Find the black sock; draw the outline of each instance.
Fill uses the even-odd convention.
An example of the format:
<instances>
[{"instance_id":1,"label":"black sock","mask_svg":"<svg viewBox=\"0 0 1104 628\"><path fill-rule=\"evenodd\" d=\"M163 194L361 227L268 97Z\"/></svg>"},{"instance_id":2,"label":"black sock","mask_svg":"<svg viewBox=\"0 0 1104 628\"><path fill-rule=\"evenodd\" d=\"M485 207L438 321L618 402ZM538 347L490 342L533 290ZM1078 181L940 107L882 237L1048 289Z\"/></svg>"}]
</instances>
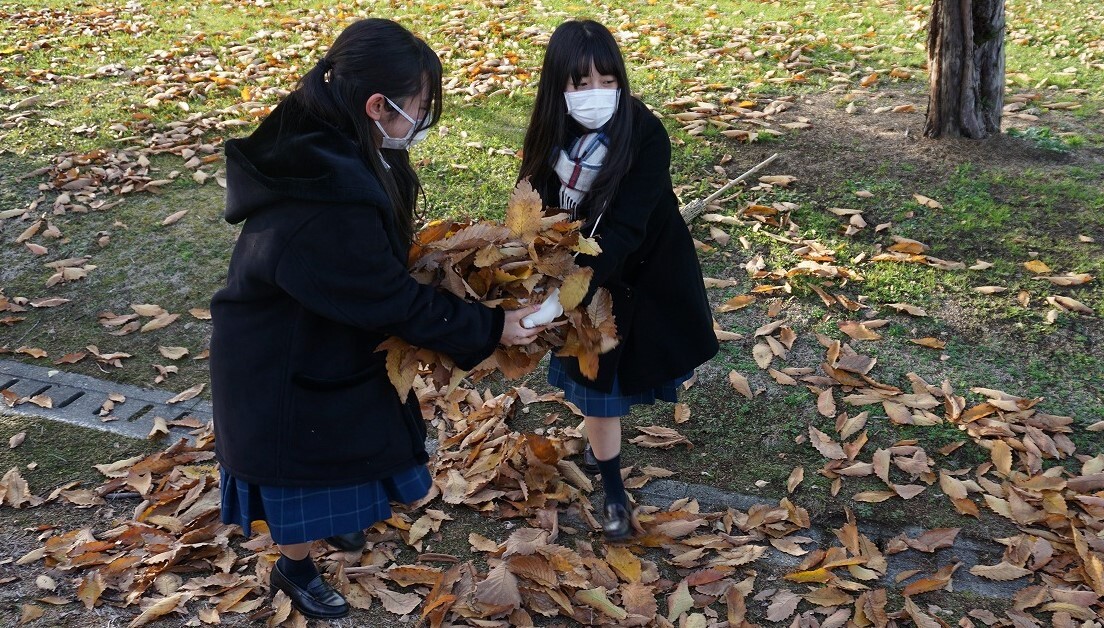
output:
<instances>
[{"instance_id":1,"label":"black sock","mask_svg":"<svg viewBox=\"0 0 1104 628\"><path fill-rule=\"evenodd\" d=\"M628 500L621 475L620 464L620 456L619 454L608 460L598 460L598 466L602 481L605 493L605 501L606 505L618 503L628 508Z\"/></svg>"},{"instance_id":2,"label":"black sock","mask_svg":"<svg viewBox=\"0 0 1104 628\"><path fill-rule=\"evenodd\" d=\"M305 588L318 574L317 568L309 556L301 560L294 560L285 555L281 555L277 563L281 573L298 586Z\"/></svg>"}]
</instances>

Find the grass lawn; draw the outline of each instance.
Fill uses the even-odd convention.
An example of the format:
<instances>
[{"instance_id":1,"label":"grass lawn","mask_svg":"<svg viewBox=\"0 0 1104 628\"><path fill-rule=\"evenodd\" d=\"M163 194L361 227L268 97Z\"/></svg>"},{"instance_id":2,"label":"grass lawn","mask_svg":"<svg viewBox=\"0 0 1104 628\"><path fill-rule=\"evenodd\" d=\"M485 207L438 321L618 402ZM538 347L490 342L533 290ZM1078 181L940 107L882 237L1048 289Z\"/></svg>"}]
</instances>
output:
<instances>
[{"instance_id":1,"label":"grass lawn","mask_svg":"<svg viewBox=\"0 0 1104 628\"><path fill-rule=\"evenodd\" d=\"M423 217L501 218L514 180L544 43L554 26L569 16L593 16L611 27L626 53L633 90L662 117L674 140L673 176L683 203L693 201L777 151L782 159L761 174L793 176L787 185L750 185L709 210L728 221L697 220L692 226L705 276L734 281L709 291L716 306L759 285L747 267L786 273L803 261L794 242L816 243L862 279L792 277L788 289L763 294L751 307L716 315L720 326L745 338L726 342L684 396L692 419L676 426L670 404L636 410L625 423L626 438L647 424L675 427L695 445L665 451L625 443L624 464L664 466L678 479L778 500L795 465L805 467L805 481L792 497L817 521L836 522L849 507L863 520L926 527L964 527L964 534L991 539L995 516L975 522L955 514L935 485L915 499L869 504L852 501L854 493L877 488L873 479L848 479L833 497L830 479L816 473L826 460L807 441L810 426L835 436L835 422L817 411L817 395L802 382L781 384L752 357L758 327L780 319L797 334L786 358L775 358L771 369L819 368L826 350L817 337L840 340L878 361L869 376L904 389L912 372L937 387L944 381L973 405L984 398L978 387L1041 400L1039 410L1075 420L1069 438L1088 458L1104 452L1100 435L1083 429L1104 419L1104 286L1104 13L1096 0L1008 0L1006 133L983 141L922 139L927 93L924 47L928 3L891 0L861 3L732 1L623 3L603 8L556 0L533 5L509 0L456 6L410 2L227 1L213 5L161 0L129 3L48 0L32 5L0 1L0 217L0 306L0 348L0 358L47 364L89 347L130 354L117 369L86 358L56 367L134 385L153 386L160 365L178 370L159 386L176 392L205 381L210 325L201 312L222 283L237 229L222 221L221 144L248 132L351 18L390 16L425 37L446 64L447 100L439 131L415 150L427 199ZM19 466L35 493L44 493L69 479L96 480L90 466L147 451L148 446L2 414L0 437L28 431L26 445L0 453L0 471ZM945 469L972 468L989 460L989 453L970 442L945 456L933 452L966 437L953 425L903 426L891 422L880 404L849 407L836 395L839 412L869 411L867 451L913 440ZM129 315L133 304L155 304L180 317L161 329L118 335L100 323L104 314ZM924 254L962 267L881 261L896 237L924 244ZM704 125L674 117L701 102L738 117ZM87 275L47 287L53 261L79 260ZM838 323L876 320L880 340L851 340ZM537 430L550 409L540 405L514 419L516 430ZM782 209L784 230L743 211L749 204ZM0 519L20 529L34 528L36 514L3 508ZM755 396L746 400L728 384L730 370L745 375ZM1063 287L1040 277L1087 273L1089 282ZM861 306L855 311L824 303L814 286ZM465 511L455 529L491 531ZM1054 297L1077 299L1092 314L1054 305ZM940 602L963 612L980 604L965 597ZM159 347L186 347L189 355L170 361ZM84 175L98 184L64 191L64 184ZM28 302L51 297L69 300L53 307L32 307ZM897 312L890 303L923 308L925 317ZM946 344L935 350L909 342L926 336ZM848 233L849 216L857 210L866 226ZM72 613L53 617L62 626L86 621ZM128 181L155 191L116 193ZM542 370L524 383L544 391ZM0 616L16 621L10 595ZM750 132L741 142L721 132L734 129ZM47 356L36 359L20 349L41 349ZM517 383L492 381L496 391Z\"/></svg>"}]
</instances>

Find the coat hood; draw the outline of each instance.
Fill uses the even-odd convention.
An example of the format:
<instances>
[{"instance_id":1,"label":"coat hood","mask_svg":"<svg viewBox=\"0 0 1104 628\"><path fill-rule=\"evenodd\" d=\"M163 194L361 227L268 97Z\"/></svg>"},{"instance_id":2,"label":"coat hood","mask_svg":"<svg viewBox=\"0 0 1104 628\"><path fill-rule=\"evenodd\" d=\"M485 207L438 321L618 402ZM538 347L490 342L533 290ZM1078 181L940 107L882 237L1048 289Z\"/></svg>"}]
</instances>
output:
<instances>
[{"instance_id":1,"label":"coat hood","mask_svg":"<svg viewBox=\"0 0 1104 628\"><path fill-rule=\"evenodd\" d=\"M361 155L358 145L343 132L304 109L291 97L279 105L249 137L227 141L226 145L227 175L226 220L233 224L241 222L257 211L279 200L323 201L337 203L355 202L390 207L390 201L382 186Z\"/></svg>"}]
</instances>

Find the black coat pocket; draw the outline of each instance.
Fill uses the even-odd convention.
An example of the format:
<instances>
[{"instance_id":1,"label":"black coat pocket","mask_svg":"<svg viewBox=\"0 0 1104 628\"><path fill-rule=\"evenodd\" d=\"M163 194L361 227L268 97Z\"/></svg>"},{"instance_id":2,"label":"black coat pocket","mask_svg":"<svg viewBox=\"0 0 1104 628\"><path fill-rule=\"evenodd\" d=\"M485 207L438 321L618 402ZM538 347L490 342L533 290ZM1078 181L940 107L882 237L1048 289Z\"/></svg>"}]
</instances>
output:
<instances>
[{"instance_id":1,"label":"black coat pocket","mask_svg":"<svg viewBox=\"0 0 1104 628\"><path fill-rule=\"evenodd\" d=\"M302 375L292 376L293 389L289 439L285 440L287 458L297 467L310 469L309 474L319 477L348 477L352 483L357 478L392 470L411 458L413 436L403 404L385 374L377 368L345 377L323 379Z\"/></svg>"}]
</instances>

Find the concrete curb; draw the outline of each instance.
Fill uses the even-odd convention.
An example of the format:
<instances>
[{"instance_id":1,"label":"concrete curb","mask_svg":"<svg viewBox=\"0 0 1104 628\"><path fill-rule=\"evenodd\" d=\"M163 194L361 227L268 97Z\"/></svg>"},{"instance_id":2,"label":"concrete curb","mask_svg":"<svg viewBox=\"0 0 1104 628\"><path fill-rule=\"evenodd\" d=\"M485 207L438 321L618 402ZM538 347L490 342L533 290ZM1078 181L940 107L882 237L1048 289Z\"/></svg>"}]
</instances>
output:
<instances>
[{"instance_id":1,"label":"concrete curb","mask_svg":"<svg viewBox=\"0 0 1104 628\"><path fill-rule=\"evenodd\" d=\"M154 417L160 416L168 421L178 420L189 416L205 423L213 418L210 402L197 398L174 404L166 403L175 393L120 384L40 366L0 359L0 390L8 389L20 397L44 395L52 399L52 408L46 408L30 403L20 404L10 408L0 404L0 411L26 416L41 416L71 424L139 439L147 439L154 425ZM116 405L111 414L119 419L105 423L97 412L112 393L124 395L127 401ZM181 438L193 441L189 428L171 427L166 440L175 441Z\"/></svg>"}]
</instances>

